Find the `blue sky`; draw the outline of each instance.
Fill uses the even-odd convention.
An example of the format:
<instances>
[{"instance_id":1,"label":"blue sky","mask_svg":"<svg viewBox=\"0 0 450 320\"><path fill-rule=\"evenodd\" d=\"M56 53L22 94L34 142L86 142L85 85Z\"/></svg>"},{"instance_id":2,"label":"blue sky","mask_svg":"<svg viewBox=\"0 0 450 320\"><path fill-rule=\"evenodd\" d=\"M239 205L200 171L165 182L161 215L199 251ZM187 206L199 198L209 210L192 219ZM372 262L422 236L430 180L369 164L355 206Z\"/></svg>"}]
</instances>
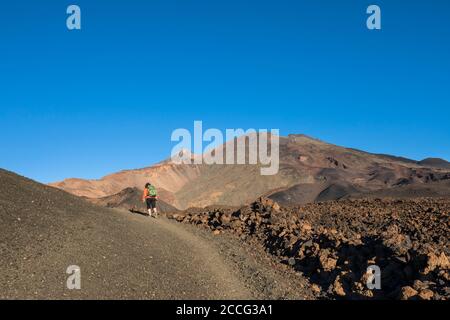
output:
<instances>
[{"instance_id":1,"label":"blue sky","mask_svg":"<svg viewBox=\"0 0 450 320\"><path fill-rule=\"evenodd\" d=\"M48 182L70 177L96 178L123 169L144 167L168 157L175 143L170 141L172 130L179 128L192 129L194 120L202 120L205 128L279 128L281 134L304 133L332 143L379 153L386 153L420 159L430 156L450 159L450 21L450 1L400 1L251 0L153 0L149 1L125 0L17 1L2 2L0 13L0 166L42 182ZM376 3L382 8L382 31L370 31L365 27L366 7ZM80 5L82 13L82 31L69 31L66 27L66 7L71 4Z\"/></svg>"}]
</instances>

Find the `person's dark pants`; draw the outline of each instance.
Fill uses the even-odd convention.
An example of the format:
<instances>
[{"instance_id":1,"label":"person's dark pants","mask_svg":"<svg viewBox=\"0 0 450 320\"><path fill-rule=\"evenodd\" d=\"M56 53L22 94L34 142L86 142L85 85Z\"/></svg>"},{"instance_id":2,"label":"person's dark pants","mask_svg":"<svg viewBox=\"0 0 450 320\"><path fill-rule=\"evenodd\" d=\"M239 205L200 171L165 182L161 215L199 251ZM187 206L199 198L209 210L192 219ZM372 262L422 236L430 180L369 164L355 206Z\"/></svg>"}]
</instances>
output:
<instances>
[{"instance_id":1,"label":"person's dark pants","mask_svg":"<svg viewBox=\"0 0 450 320\"><path fill-rule=\"evenodd\" d=\"M154 198L147 198L146 201L147 208L148 210L151 209L156 209L156 199Z\"/></svg>"}]
</instances>

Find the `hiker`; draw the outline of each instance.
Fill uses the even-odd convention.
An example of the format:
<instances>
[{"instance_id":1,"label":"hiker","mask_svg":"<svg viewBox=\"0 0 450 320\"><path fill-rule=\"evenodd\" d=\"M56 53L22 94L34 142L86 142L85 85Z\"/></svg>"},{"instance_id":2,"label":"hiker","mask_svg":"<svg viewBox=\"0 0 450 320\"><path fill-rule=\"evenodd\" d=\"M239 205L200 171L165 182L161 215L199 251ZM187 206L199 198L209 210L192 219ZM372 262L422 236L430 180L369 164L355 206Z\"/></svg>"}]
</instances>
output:
<instances>
[{"instance_id":1,"label":"hiker","mask_svg":"<svg viewBox=\"0 0 450 320\"><path fill-rule=\"evenodd\" d=\"M157 218L158 216L156 205L157 199L157 192L155 187L150 183L146 183L144 190L143 197L142 201L146 203L149 216L152 217L153 212L156 215L153 217Z\"/></svg>"}]
</instances>

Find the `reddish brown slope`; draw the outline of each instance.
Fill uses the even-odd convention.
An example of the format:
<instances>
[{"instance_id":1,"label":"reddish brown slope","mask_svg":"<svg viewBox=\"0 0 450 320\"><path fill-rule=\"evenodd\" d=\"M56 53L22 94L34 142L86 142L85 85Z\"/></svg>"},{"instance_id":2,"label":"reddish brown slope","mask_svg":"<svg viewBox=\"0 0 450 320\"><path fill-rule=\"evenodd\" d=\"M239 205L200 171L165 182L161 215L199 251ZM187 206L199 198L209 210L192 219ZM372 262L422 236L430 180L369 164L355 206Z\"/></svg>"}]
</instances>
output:
<instances>
[{"instance_id":1,"label":"reddish brown slope","mask_svg":"<svg viewBox=\"0 0 450 320\"><path fill-rule=\"evenodd\" d=\"M319 200L329 200L341 198L353 193L364 193L387 189L401 185L421 185L431 182L450 179L450 170L421 164L411 160L385 155L378 155L330 144L302 135L291 135L287 137L280 137L280 165L278 174L271 176L261 176L259 165L176 165L167 161L148 168L125 171L110 175L99 180L66 180L52 185L78 195L90 197L103 197L117 193L128 187L142 188L147 181L151 181L160 189L168 190L166 194L160 198L181 209L193 206L201 207L214 204L239 205L250 202L259 196L278 192L277 196L283 198L283 192L287 192L290 199L301 199L297 203L301 203Z\"/></svg>"}]
</instances>

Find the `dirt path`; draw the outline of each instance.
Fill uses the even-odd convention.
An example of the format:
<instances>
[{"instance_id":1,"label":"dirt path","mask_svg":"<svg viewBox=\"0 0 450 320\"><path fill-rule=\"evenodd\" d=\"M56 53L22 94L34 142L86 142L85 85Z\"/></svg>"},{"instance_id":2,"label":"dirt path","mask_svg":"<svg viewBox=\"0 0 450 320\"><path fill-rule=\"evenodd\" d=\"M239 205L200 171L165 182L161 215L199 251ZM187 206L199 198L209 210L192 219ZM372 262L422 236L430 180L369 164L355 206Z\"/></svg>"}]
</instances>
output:
<instances>
[{"instance_id":1,"label":"dirt path","mask_svg":"<svg viewBox=\"0 0 450 320\"><path fill-rule=\"evenodd\" d=\"M0 263L0 298L49 299L235 299L301 298L302 285L295 285L283 271L275 271L267 260L261 259L254 249L244 247L238 240L220 236L216 237L207 232L176 223L165 218L154 219L117 210L106 210L100 218L97 213L90 212L71 221L61 221L51 226L49 230L45 230L35 222L24 218L12 224L9 229L16 229L14 240L0 246L3 254ZM66 284L68 276L66 270L71 264L81 268L81 290L68 290Z\"/></svg>"},{"instance_id":2,"label":"dirt path","mask_svg":"<svg viewBox=\"0 0 450 320\"><path fill-rule=\"evenodd\" d=\"M139 237L138 251L145 254L148 258L147 266L138 266L147 277L147 284L150 298L163 299L181 298L192 299L252 299L252 294L243 284L239 277L222 258L213 243L209 243L200 237L163 218L156 219L118 211L118 214L127 216L136 234L131 237Z\"/></svg>"},{"instance_id":3,"label":"dirt path","mask_svg":"<svg viewBox=\"0 0 450 320\"><path fill-rule=\"evenodd\" d=\"M208 243L203 239L164 219L155 220L150 222L150 229L154 229L166 234L170 235L170 241L164 246L169 245L168 250L172 250L172 247L176 248L175 256L178 258L186 256L182 262L187 271L191 273L202 275L205 284L214 290L219 289L219 292L215 292L215 295L226 297L232 299L247 299L252 298L251 293L242 284L241 280L236 273L225 262L223 258L219 254L219 252L212 243ZM175 258L172 253L170 257Z\"/></svg>"},{"instance_id":4,"label":"dirt path","mask_svg":"<svg viewBox=\"0 0 450 320\"><path fill-rule=\"evenodd\" d=\"M129 298L148 299L251 299L252 295L218 254L215 248L198 237L164 219L157 219L111 210L109 216L96 224L85 223L84 228L77 228L76 232L66 232L64 239L51 237L40 246L34 243L31 250L22 250L19 257L9 260L2 261L3 266L0 272L0 298L76 298L125 299ZM81 290L67 290L65 281L69 275L64 273L69 265L78 265L81 270Z\"/></svg>"}]
</instances>

